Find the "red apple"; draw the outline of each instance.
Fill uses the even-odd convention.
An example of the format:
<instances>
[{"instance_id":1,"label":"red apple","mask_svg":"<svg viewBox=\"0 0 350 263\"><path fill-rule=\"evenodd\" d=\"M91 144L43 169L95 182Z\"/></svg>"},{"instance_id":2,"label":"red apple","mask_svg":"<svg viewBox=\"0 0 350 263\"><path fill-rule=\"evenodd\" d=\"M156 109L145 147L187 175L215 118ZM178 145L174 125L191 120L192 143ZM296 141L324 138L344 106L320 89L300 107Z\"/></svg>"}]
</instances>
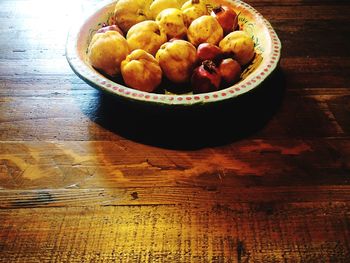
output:
<instances>
[{"instance_id":1,"label":"red apple","mask_svg":"<svg viewBox=\"0 0 350 263\"><path fill-rule=\"evenodd\" d=\"M191 79L191 85L193 89L193 93L197 94L198 93L202 93L211 92L219 90L221 81L221 76L219 71L213 61L207 60L205 60L202 64L202 65L196 68L193 73Z\"/></svg>"},{"instance_id":2,"label":"red apple","mask_svg":"<svg viewBox=\"0 0 350 263\"><path fill-rule=\"evenodd\" d=\"M241 72L242 72L240 64L235 60L231 58L227 58L223 60L222 60L219 66L219 71L223 80L226 84L231 85L237 82L240 78Z\"/></svg>"},{"instance_id":3,"label":"red apple","mask_svg":"<svg viewBox=\"0 0 350 263\"><path fill-rule=\"evenodd\" d=\"M200 63L206 60L216 61L220 59L222 59L221 58L223 54L220 48L217 46L213 44L207 43L201 43L197 48L197 57Z\"/></svg>"},{"instance_id":4,"label":"red apple","mask_svg":"<svg viewBox=\"0 0 350 263\"><path fill-rule=\"evenodd\" d=\"M221 5L221 6L216 7L211 11L211 15L216 18L219 23L223 29L225 35L237 29L238 25L238 17L235 11L230 7L225 5Z\"/></svg>"},{"instance_id":5,"label":"red apple","mask_svg":"<svg viewBox=\"0 0 350 263\"><path fill-rule=\"evenodd\" d=\"M108 26L109 25L105 25L96 32L98 33L104 33L108 31L116 31L120 33L122 36L123 34L123 33L121 29L116 25L112 25Z\"/></svg>"}]
</instances>

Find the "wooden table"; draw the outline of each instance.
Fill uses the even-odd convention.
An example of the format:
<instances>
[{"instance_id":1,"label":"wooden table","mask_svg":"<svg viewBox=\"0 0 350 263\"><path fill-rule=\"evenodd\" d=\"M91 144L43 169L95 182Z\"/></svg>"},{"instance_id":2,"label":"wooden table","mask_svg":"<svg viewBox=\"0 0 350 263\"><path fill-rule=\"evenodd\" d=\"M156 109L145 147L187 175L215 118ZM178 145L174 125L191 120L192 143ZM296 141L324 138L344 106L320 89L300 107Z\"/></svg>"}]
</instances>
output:
<instances>
[{"instance_id":1,"label":"wooden table","mask_svg":"<svg viewBox=\"0 0 350 263\"><path fill-rule=\"evenodd\" d=\"M252 95L228 105L209 110L176 113L137 108L102 94L82 81L72 72L65 58L65 38L76 13L100 1L2 0L0 12L1 25L0 84L0 262L333 262L350 262L350 1L305 1L295 0L247 1L270 21L282 41L283 49L280 67L269 81Z\"/></svg>"}]
</instances>

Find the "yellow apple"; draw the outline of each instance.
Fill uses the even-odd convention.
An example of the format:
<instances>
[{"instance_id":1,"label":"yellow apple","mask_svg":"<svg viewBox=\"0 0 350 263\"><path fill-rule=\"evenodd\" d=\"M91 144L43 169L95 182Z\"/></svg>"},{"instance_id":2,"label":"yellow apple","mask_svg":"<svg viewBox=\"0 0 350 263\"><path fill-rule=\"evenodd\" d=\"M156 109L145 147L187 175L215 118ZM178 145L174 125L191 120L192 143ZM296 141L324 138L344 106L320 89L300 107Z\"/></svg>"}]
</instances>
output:
<instances>
[{"instance_id":1,"label":"yellow apple","mask_svg":"<svg viewBox=\"0 0 350 263\"><path fill-rule=\"evenodd\" d=\"M187 29L184 23L182 11L176 8L168 8L163 10L158 14L158 15L156 19L162 31L166 34L168 39L174 38L181 38L185 37L187 33Z\"/></svg>"},{"instance_id":2,"label":"yellow apple","mask_svg":"<svg viewBox=\"0 0 350 263\"><path fill-rule=\"evenodd\" d=\"M178 39L175 39L170 41L163 44L160 48L156 54L156 59L157 59L162 70L164 75L170 80L176 83L181 83L189 81L192 72L197 60L196 53L196 48L192 44L187 41Z\"/></svg>"},{"instance_id":3,"label":"yellow apple","mask_svg":"<svg viewBox=\"0 0 350 263\"><path fill-rule=\"evenodd\" d=\"M128 43L131 50L142 49L146 51L154 56L161 45L167 41L167 37L165 33L161 30L157 22L151 20L147 20L136 24L130 28L127 34L126 38Z\"/></svg>"},{"instance_id":4,"label":"yellow apple","mask_svg":"<svg viewBox=\"0 0 350 263\"><path fill-rule=\"evenodd\" d=\"M206 5L204 1L202 0L188 0L182 5L181 9L183 13L185 25L188 27L192 22L194 20L204 15L208 15L208 13Z\"/></svg>"},{"instance_id":5,"label":"yellow apple","mask_svg":"<svg viewBox=\"0 0 350 263\"><path fill-rule=\"evenodd\" d=\"M118 0L115 6L114 13L115 19L117 24L122 30L126 34L129 29L134 25L145 20L150 19L150 15L149 10L152 0Z\"/></svg>"},{"instance_id":6,"label":"yellow apple","mask_svg":"<svg viewBox=\"0 0 350 263\"><path fill-rule=\"evenodd\" d=\"M150 12L150 18L155 19L156 19L157 15L163 10L169 8L176 8L180 9L181 7L180 3L176 0L154 0L151 4L149 8Z\"/></svg>"},{"instance_id":7,"label":"yellow apple","mask_svg":"<svg viewBox=\"0 0 350 263\"><path fill-rule=\"evenodd\" d=\"M249 63L253 58L255 54L254 47L254 43L252 39L246 32L242 31L234 31L229 34L224 38L220 41L219 46L222 50L224 53L231 54L232 58L238 61L241 66L245 65Z\"/></svg>"},{"instance_id":8,"label":"yellow apple","mask_svg":"<svg viewBox=\"0 0 350 263\"><path fill-rule=\"evenodd\" d=\"M161 82L162 78L162 71L159 65L157 60L150 54L145 51L140 49L135 49L137 50L132 51L121 64L121 71L124 82L130 87L139 90L149 92L153 92Z\"/></svg>"},{"instance_id":9,"label":"yellow apple","mask_svg":"<svg viewBox=\"0 0 350 263\"><path fill-rule=\"evenodd\" d=\"M202 43L218 44L221 39L222 41L223 35L223 30L218 21L212 16L208 15L204 15L194 20L189 26L187 35L190 42L195 46L197 46Z\"/></svg>"},{"instance_id":10,"label":"yellow apple","mask_svg":"<svg viewBox=\"0 0 350 263\"><path fill-rule=\"evenodd\" d=\"M103 33L98 33L94 35L88 47L88 58L90 63L93 67L102 71L110 76L117 76L120 72L120 64L130 52L128 44L126 40L119 32L115 31L108 31Z\"/></svg>"}]
</instances>

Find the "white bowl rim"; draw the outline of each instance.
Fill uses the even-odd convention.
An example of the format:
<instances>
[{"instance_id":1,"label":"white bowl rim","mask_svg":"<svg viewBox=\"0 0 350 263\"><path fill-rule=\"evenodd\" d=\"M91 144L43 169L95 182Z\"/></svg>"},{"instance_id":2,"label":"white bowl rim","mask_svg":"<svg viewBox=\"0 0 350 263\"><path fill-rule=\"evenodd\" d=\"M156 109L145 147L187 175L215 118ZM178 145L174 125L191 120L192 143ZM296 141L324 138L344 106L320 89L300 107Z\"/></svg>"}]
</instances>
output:
<instances>
[{"instance_id":1,"label":"white bowl rim","mask_svg":"<svg viewBox=\"0 0 350 263\"><path fill-rule=\"evenodd\" d=\"M249 11L266 28L271 39L270 44L271 55L267 59L263 59L262 63L250 74L243 80L227 88L213 92L197 94L186 94L182 95L150 93L141 91L119 84L99 73L86 61L82 60L78 48L78 39L84 24L95 14L96 14L108 5L114 4L117 0L107 0L102 3L88 15L84 14L80 20L72 26L67 37L66 48L66 57L69 64L72 69L79 77L92 86L105 92L130 100L146 103L174 106L176 105L181 106L201 105L214 103L224 101L235 98L252 90L265 81L278 66L281 55L281 49L282 47L280 39L268 20L267 20L256 10L248 4L239 0L226 0Z\"/></svg>"}]
</instances>

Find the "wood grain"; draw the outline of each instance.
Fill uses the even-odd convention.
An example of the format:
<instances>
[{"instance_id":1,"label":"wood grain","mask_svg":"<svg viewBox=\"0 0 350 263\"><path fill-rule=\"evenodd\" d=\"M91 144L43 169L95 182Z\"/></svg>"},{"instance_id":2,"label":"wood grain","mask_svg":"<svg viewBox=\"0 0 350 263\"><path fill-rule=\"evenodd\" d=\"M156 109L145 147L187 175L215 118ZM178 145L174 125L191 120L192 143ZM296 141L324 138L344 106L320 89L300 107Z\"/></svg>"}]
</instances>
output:
<instances>
[{"instance_id":1,"label":"wood grain","mask_svg":"<svg viewBox=\"0 0 350 263\"><path fill-rule=\"evenodd\" d=\"M350 55L348 46L350 31L350 1L309 0L263 1L247 1L269 20L282 41L282 56L279 68L269 80L253 93L232 103L200 110L171 111L140 107L103 94L87 85L72 72L65 58L65 42L69 28L80 12L94 8L100 2L95 0L77 1L3 0L0 12L0 62L0 262L189 262L193 263L216 262L318 262L350 262Z\"/></svg>"},{"instance_id":2,"label":"wood grain","mask_svg":"<svg viewBox=\"0 0 350 263\"><path fill-rule=\"evenodd\" d=\"M10 210L11 214L1 212L4 228L2 232L2 249L9 252L2 253L2 263L11 258L13 262L30 261L87 262L93 261L122 262L281 262L285 261L314 262L345 262L349 258L348 249L349 235L339 235L339 230L346 231L348 226L345 215L349 213L348 203L337 202L332 204L313 203L281 204L272 208L268 205L236 204L229 207L218 206L208 209L168 205L134 206L109 206L97 208L40 208ZM14 243L20 249L16 254L12 254ZM13 221L18 223L17 227L13 227ZM286 220L294 222L286 225ZM312 223L308 218L313 218Z\"/></svg>"}]
</instances>

